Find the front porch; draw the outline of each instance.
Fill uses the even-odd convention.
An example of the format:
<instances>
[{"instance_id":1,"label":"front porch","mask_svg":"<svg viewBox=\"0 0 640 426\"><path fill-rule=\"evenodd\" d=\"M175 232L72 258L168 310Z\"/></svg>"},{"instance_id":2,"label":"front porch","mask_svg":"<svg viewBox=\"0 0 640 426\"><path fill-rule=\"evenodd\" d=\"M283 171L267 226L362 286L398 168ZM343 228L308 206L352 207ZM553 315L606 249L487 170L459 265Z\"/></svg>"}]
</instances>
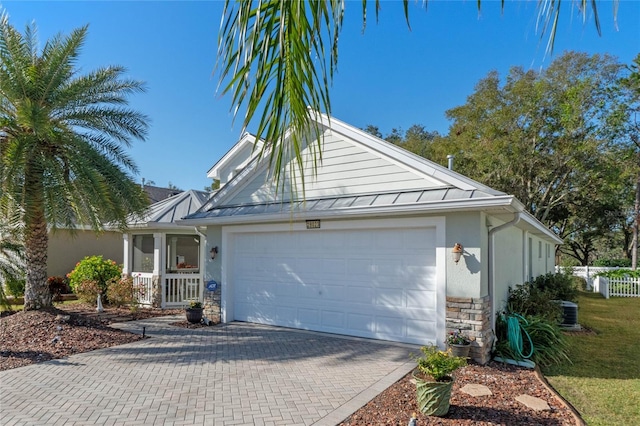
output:
<instances>
[{"instance_id":1,"label":"front porch","mask_svg":"<svg viewBox=\"0 0 640 426\"><path fill-rule=\"evenodd\" d=\"M195 301L203 302L206 236L194 228L176 225L175 221L183 216L194 212L205 202L209 194L192 190L175 195L151 205L144 218L133 218L129 224L130 231L124 234L124 251L123 274L132 277L140 305L161 308L179 308L184 307Z\"/></svg>"},{"instance_id":2,"label":"front porch","mask_svg":"<svg viewBox=\"0 0 640 426\"><path fill-rule=\"evenodd\" d=\"M153 273L132 272L132 276L134 285L138 292L138 301L141 306L169 308L180 308L185 306L194 301L203 301L203 280L201 274L197 273L186 273L166 274L163 276L156 276L155 281Z\"/></svg>"},{"instance_id":3,"label":"front porch","mask_svg":"<svg viewBox=\"0 0 640 426\"><path fill-rule=\"evenodd\" d=\"M193 233L178 233L172 231L171 233L159 232L152 233L124 234L124 261L123 274L131 276L138 294L138 301L141 306L145 306L161 308L182 308L195 301L203 302L204 282L201 267L204 257L203 248L204 244L200 235Z\"/></svg>"}]
</instances>

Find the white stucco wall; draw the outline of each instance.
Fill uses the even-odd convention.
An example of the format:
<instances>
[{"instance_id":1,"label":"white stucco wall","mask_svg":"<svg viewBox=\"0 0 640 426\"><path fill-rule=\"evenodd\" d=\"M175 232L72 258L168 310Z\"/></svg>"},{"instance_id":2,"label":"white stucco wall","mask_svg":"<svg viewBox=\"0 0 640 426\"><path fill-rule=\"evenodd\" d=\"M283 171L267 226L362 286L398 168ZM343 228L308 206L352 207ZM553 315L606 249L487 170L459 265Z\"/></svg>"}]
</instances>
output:
<instances>
[{"instance_id":1,"label":"white stucco wall","mask_svg":"<svg viewBox=\"0 0 640 426\"><path fill-rule=\"evenodd\" d=\"M508 288L514 286L523 282L525 274L525 253L523 252L524 244L524 231L516 227L510 227L497 232L494 237L494 280L496 310L504 308L508 293ZM502 224L503 222L492 219L490 221L494 227Z\"/></svg>"},{"instance_id":2,"label":"white stucco wall","mask_svg":"<svg viewBox=\"0 0 640 426\"><path fill-rule=\"evenodd\" d=\"M486 227L484 221L484 215L479 212L467 212L465 213L454 213L446 215L446 266L447 296L454 297L472 297L477 298L486 295L487 289L487 283L486 278L487 266L482 254L486 251ZM457 264L452 260L451 250L456 243L462 244L464 248L464 255Z\"/></svg>"}]
</instances>

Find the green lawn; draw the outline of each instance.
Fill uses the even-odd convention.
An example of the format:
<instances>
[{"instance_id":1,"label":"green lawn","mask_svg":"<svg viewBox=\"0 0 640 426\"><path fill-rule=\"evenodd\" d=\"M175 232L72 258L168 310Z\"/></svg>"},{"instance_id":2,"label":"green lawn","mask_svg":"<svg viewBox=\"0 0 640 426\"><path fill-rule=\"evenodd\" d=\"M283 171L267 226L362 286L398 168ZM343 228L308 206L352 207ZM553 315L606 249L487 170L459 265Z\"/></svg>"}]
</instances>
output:
<instances>
[{"instance_id":1,"label":"green lawn","mask_svg":"<svg viewBox=\"0 0 640 426\"><path fill-rule=\"evenodd\" d=\"M600 294L582 293L579 298L578 319L580 323L593 329L596 334L569 335L570 354L573 364L564 364L543 370L544 374L557 391L575 407L589 425L638 425L640 417L640 298L613 298L606 300Z\"/></svg>"}]
</instances>

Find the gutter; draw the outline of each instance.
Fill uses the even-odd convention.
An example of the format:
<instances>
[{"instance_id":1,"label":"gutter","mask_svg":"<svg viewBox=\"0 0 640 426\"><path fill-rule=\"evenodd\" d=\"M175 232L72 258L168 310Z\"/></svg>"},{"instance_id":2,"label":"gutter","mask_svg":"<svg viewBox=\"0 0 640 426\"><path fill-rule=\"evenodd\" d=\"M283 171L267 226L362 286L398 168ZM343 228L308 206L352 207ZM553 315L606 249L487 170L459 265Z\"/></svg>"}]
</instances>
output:
<instances>
[{"instance_id":1,"label":"gutter","mask_svg":"<svg viewBox=\"0 0 640 426\"><path fill-rule=\"evenodd\" d=\"M521 219L521 212L516 212L512 220L489 230L488 237L488 291L491 304L491 327L494 331L495 335L496 310L494 284L495 280L494 274L495 269L494 264L495 260L494 251L494 238L496 233L507 228L512 227L519 223Z\"/></svg>"}]
</instances>

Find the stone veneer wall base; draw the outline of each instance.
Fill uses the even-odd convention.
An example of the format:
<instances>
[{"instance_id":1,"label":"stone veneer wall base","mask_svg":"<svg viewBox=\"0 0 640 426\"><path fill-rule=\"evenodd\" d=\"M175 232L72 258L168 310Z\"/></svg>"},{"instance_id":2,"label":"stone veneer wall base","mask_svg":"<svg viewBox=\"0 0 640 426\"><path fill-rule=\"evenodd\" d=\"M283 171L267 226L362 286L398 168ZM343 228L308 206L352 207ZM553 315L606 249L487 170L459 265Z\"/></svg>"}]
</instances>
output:
<instances>
[{"instance_id":1,"label":"stone veneer wall base","mask_svg":"<svg viewBox=\"0 0 640 426\"><path fill-rule=\"evenodd\" d=\"M449 297L446 298L446 329L447 335L452 331L460 330L472 340L471 345L470 356L476 363L485 364L491 360L491 350L494 338L490 317L491 313L489 296L485 296L481 298L471 298Z\"/></svg>"}]
</instances>

